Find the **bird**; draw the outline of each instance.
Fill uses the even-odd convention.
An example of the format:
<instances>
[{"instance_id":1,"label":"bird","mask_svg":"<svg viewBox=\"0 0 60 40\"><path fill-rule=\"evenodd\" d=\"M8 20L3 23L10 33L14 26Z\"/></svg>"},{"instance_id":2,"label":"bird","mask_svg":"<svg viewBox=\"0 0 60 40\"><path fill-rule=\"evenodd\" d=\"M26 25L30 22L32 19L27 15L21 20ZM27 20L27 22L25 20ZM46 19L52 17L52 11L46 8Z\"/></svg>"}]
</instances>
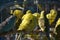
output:
<instances>
[{"instance_id":1,"label":"bird","mask_svg":"<svg viewBox=\"0 0 60 40\"><path fill-rule=\"evenodd\" d=\"M22 20L21 25L20 23L18 30L17 28L18 32L20 29L20 31L24 30L25 32L29 32L28 33L33 31L37 24L36 21L37 20L35 16L34 16L30 13L25 14L22 18Z\"/></svg>"},{"instance_id":2,"label":"bird","mask_svg":"<svg viewBox=\"0 0 60 40\"><path fill-rule=\"evenodd\" d=\"M57 11L53 9L52 10L51 8L50 13L47 14L46 17L49 21L50 26L54 21L57 15Z\"/></svg>"},{"instance_id":3,"label":"bird","mask_svg":"<svg viewBox=\"0 0 60 40\"><path fill-rule=\"evenodd\" d=\"M54 29L55 37L56 40L60 40L60 17L57 21Z\"/></svg>"},{"instance_id":4,"label":"bird","mask_svg":"<svg viewBox=\"0 0 60 40\"><path fill-rule=\"evenodd\" d=\"M43 32L45 30L44 19L44 12L46 11L41 11L40 16L38 20L39 27L40 27Z\"/></svg>"},{"instance_id":5,"label":"bird","mask_svg":"<svg viewBox=\"0 0 60 40\"><path fill-rule=\"evenodd\" d=\"M60 18L59 18L56 23L54 30L54 32L57 36L56 27L57 29L60 24Z\"/></svg>"},{"instance_id":6,"label":"bird","mask_svg":"<svg viewBox=\"0 0 60 40\"><path fill-rule=\"evenodd\" d=\"M14 9L13 15L17 17L19 19L20 18L21 19L23 14L22 11L23 10L20 10L16 9L15 11Z\"/></svg>"}]
</instances>

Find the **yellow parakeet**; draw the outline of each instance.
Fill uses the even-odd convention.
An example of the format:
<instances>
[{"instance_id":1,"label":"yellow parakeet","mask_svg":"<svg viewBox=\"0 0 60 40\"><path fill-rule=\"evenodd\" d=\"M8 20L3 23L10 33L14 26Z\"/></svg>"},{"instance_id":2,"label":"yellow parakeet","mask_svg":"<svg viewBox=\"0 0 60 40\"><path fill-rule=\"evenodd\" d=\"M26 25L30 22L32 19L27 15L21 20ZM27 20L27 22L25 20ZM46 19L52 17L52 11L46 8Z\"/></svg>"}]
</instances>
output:
<instances>
[{"instance_id":1,"label":"yellow parakeet","mask_svg":"<svg viewBox=\"0 0 60 40\"><path fill-rule=\"evenodd\" d=\"M56 34L56 29L60 24L60 17L56 23L54 31L56 35L57 33Z\"/></svg>"},{"instance_id":2,"label":"yellow parakeet","mask_svg":"<svg viewBox=\"0 0 60 40\"><path fill-rule=\"evenodd\" d=\"M46 15L46 16L49 21L50 26L54 21L57 15L57 14L56 10L52 9L51 11L50 9L50 13Z\"/></svg>"},{"instance_id":3,"label":"yellow parakeet","mask_svg":"<svg viewBox=\"0 0 60 40\"><path fill-rule=\"evenodd\" d=\"M54 31L54 32L56 35L55 39L58 40L60 40L60 18L59 18L56 23L56 25Z\"/></svg>"},{"instance_id":4,"label":"yellow parakeet","mask_svg":"<svg viewBox=\"0 0 60 40\"><path fill-rule=\"evenodd\" d=\"M45 30L44 21L44 11L41 11L40 18L39 16L38 22L39 26L43 32Z\"/></svg>"},{"instance_id":5,"label":"yellow parakeet","mask_svg":"<svg viewBox=\"0 0 60 40\"><path fill-rule=\"evenodd\" d=\"M60 25L60 17L56 23L56 27L55 25L56 28L59 24Z\"/></svg>"},{"instance_id":6,"label":"yellow parakeet","mask_svg":"<svg viewBox=\"0 0 60 40\"><path fill-rule=\"evenodd\" d=\"M20 24L22 20L22 16L23 16L22 10L20 10L16 9L15 11L14 9L13 15L16 16L16 20L15 24L16 28L17 29Z\"/></svg>"},{"instance_id":7,"label":"yellow parakeet","mask_svg":"<svg viewBox=\"0 0 60 40\"><path fill-rule=\"evenodd\" d=\"M22 10L15 10L13 13L13 15L17 17L18 18L22 18L23 12L22 14Z\"/></svg>"},{"instance_id":8,"label":"yellow parakeet","mask_svg":"<svg viewBox=\"0 0 60 40\"><path fill-rule=\"evenodd\" d=\"M20 18L21 19L23 15L22 10L16 10L18 9L14 10L13 15L17 17L16 19L17 21L16 21L17 23Z\"/></svg>"},{"instance_id":9,"label":"yellow parakeet","mask_svg":"<svg viewBox=\"0 0 60 40\"><path fill-rule=\"evenodd\" d=\"M29 32L33 31L37 24L36 21L37 20L35 16L34 16L30 13L26 14L22 17L22 23L20 24L18 30L17 28L18 32L20 29L21 31L24 30L25 32Z\"/></svg>"}]
</instances>

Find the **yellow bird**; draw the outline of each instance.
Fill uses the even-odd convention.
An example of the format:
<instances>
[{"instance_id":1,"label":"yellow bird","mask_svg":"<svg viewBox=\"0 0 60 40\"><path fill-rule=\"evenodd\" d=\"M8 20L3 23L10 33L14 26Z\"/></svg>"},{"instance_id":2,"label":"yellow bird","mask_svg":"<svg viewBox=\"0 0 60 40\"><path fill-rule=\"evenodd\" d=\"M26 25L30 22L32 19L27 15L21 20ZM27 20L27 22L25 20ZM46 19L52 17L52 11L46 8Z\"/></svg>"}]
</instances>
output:
<instances>
[{"instance_id":1,"label":"yellow bird","mask_svg":"<svg viewBox=\"0 0 60 40\"><path fill-rule=\"evenodd\" d=\"M54 21L57 15L57 11L53 9L49 11L51 12L50 13L46 15L46 16L49 21L50 26Z\"/></svg>"},{"instance_id":2,"label":"yellow bird","mask_svg":"<svg viewBox=\"0 0 60 40\"><path fill-rule=\"evenodd\" d=\"M22 18L23 15L22 10L14 10L13 15L17 17L18 18Z\"/></svg>"},{"instance_id":3,"label":"yellow bird","mask_svg":"<svg viewBox=\"0 0 60 40\"><path fill-rule=\"evenodd\" d=\"M38 20L39 27L40 27L43 32L45 29L44 22L45 24L44 19L44 11L41 11L40 16Z\"/></svg>"},{"instance_id":4,"label":"yellow bird","mask_svg":"<svg viewBox=\"0 0 60 40\"><path fill-rule=\"evenodd\" d=\"M60 17L56 23L56 27L55 25L56 28L59 24L60 25Z\"/></svg>"},{"instance_id":5,"label":"yellow bird","mask_svg":"<svg viewBox=\"0 0 60 40\"><path fill-rule=\"evenodd\" d=\"M56 33L56 29L60 24L60 17L56 23L54 31L55 34L58 34Z\"/></svg>"},{"instance_id":6,"label":"yellow bird","mask_svg":"<svg viewBox=\"0 0 60 40\"><path fill-rule=\"evenodd\" d=\"M22 23L20 24L18 30L17 28L18 32L20 29L21 31L24 30L25 32L29 32L33 31L37 24L36 21L37 20L35 16L34 16L30 13L25 14L22 18Z\"/></svg>"},{"instance_id":7,"label":"yellow bird","mask_svg":"<svg viewBox=\"0 0 60 40\"><path fill-rule=\"evenodd\" d=\"M17 23L20 18L21 19L23 15L22 10L14 10L13 15L17 17L16 19L17 21L16 21Z\"/></svg>"},{"instance_id":8,"label":"yellow bird","mask_svg":"<svg viewBox=\"0 0 60 40\"><path fill-rule=\"evenodd\" d=\"M16 16L16 20L15 24L16 28L17 29L20 24L22 20L22 16L23 16L22 10L20 10L16 9L15 11L14 9L13 15Z\"/></svg>"}]
</instances>

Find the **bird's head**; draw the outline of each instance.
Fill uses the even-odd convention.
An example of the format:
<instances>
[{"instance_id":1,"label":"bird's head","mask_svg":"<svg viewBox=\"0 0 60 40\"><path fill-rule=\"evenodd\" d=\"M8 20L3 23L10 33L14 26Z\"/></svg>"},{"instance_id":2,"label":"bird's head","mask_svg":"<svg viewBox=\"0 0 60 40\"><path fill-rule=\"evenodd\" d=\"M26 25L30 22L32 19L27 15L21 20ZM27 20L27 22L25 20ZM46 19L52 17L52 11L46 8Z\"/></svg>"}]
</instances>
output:
<instances>
[{"instance_id":1,"label":"bird's head","mask_svg":"<svg viewBox=\"0 0 60 40\"><path fill-rule=\"evenodd\" d=\"M22 10L14 10L13 15L17 17L18 18L22 18L23 12L22 14Z\"/></svg>"}]
</instances>

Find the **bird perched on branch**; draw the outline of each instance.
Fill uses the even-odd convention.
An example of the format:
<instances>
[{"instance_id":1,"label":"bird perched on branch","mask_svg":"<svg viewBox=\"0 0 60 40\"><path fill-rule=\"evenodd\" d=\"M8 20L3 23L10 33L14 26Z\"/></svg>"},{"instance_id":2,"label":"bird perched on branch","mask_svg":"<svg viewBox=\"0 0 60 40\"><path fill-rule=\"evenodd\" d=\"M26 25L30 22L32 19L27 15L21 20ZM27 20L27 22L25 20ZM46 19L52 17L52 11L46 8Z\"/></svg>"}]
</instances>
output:
<instances>
[{"instance_id":1,"label":"bird perched on branch","mask_svg":"<svg viewBox=\"0 0 60 40\"><path fill-rule=\"evenodd\" d=\"M30 13L25 14L22 18L22 20L21 25L20 23L18 30L17 28L18 32L20 29L21 31L24 30L26 32L32 32L36 26L37 25L36 20L37 20L35 16L34 16Z\"/></svg>"},{"instance_id":2,"label":"bird perched on branch","mask_svg":"<svg viewBox=\"0 0 60 40\"><path fill-rule=\"evenodd\" d=\"M16 16L15 26L14 31L17 31L18 27L22 21L22 18L23 14L22 10L19 10L17 9L13 11L15 12L11 13L15 16Z\"/></svg>"},{"instance_id":3,"label":"bird perched on branch","mask_svg":"<svg viewBox=\"0 0 60 40\"><path fill-rule=\"evenodd\" d=\"M49 21L50 26L54 21L57 15L57 11L53 9L49 11L51 12L50 13L46 15L46 16Z\"/></svg>"},{"instance_id":4,"label":"bird perched on branch","mask_svg":"<svg viewBox=\"0 0 60 40\"><path fill-rule=\"evenodd\" d=\"M55 35L56 34L55 38L56 40L60 40L60 18L59 18L56 23L54 31Z\"/></svg>"}]
</instances>

